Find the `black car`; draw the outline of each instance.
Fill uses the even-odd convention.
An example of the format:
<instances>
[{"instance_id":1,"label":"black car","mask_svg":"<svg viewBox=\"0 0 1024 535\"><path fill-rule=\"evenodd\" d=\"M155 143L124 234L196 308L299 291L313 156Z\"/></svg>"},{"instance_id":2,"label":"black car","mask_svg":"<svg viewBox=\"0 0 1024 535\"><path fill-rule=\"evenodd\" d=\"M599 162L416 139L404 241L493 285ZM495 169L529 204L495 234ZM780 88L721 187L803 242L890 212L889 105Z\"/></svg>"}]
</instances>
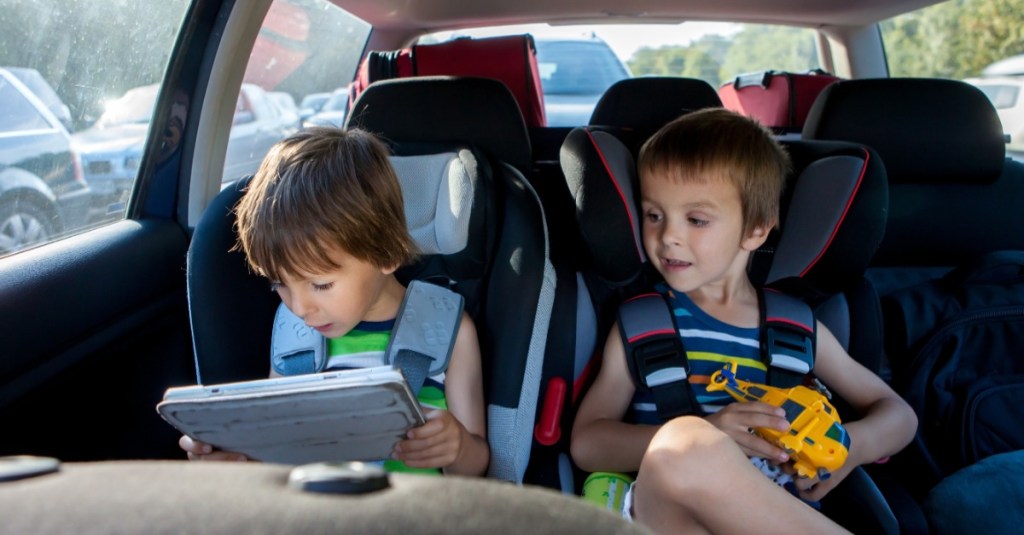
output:
<instances>
[{"instance_id":1,"label":"black car","mask_svg":"<svg viewBox=\"0 0 1024 535\"><path fill-rule=\"evenodd\" d=\"M43 243L68 230L81 227L86 221L90 189L84 180L78 157L71 148L70 136L62 123L36 95L9 70L0 68L0 102L4 103L5 110L0 115L0 255L8 254L35 244Z\"/></svg>"}]
</instances>

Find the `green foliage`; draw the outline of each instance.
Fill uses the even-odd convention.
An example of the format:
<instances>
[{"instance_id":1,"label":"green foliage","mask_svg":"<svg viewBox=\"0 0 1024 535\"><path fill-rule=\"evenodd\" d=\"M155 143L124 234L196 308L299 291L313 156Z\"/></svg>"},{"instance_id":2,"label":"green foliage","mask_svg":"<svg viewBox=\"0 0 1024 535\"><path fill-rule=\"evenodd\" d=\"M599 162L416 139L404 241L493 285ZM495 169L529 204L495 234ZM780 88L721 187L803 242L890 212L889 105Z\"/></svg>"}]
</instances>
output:
<instances>
[{"instance_id":1,"label":"green foliage","mask_svg":"<svg viewBox=\"0 0 1024 535\"><path fill-rule=\"evenodd\" d=\"M979 75L984 67L1000 59L1024 53L1024 27L1020 18L1024 10L1024 0L952 0L892 19L881 24L891 76L943 77L958 79Z\"/></svg>"},{"instance_id":2,"label":"green foliage","mask_svg":"<svg viewBox=\"0 0 1024 535\"><path fill-rule=\"evenodd\" d=\"M942 77L959 79L979 75L983 68L1000 59L1024 53L1024 0L950 0L882 22L881 27L891 76ZM770 69L800 72L819 67L813 31L764 25L744 25L741 31L731 36L709 35L688 45L641 49L627 62L635 74L694 76L717 86L739 74Z\"/></svg>"},{"instance_id":3,"label":"green foliage","mask_svg":"<svg viewBox=\"0 0 1024 535\"><path fill-rule=\"evenodd\" d=\"M668 46L655 49L641 47L627 63L634 75L654 75L683 76L703 79L715 87L741 73L771 69L797 71L805 71L818 66L813 34L810 30L758 25L744 25L740 31L733 36L707 35L687 46Z\"/></svg>"}]
</instances>

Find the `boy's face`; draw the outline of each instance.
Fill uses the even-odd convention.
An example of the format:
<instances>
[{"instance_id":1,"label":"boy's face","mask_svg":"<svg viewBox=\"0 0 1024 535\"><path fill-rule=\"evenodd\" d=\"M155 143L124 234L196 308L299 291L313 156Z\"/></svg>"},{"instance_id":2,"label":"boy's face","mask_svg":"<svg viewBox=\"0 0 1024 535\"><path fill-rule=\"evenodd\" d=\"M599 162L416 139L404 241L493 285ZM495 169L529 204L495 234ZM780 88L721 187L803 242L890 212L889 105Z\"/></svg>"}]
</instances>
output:
<instances>
[{"instance_id":1,"label":"boy's face","mask_svg":"<svg viewBox=\"0 0 1024 535\"><path fill-rule=\"evenodd\" d=\"M328 338L340 337L347 333L361 321L385 321L393 318L396 310L390 310L383 306L380 299L382 291L395 269L379 268L368 262L355 258L339 248L330 252L329 257L342 267L333 270L319 273L284 274L281 281L275 281L275 287L284 304L307 324Z\"/></svg>"},{"instance_id":2,"label":"boy's face","mask_svg":"<svg viewBox=\"0 0 1024 535\"><path fill-rule=\"evenodd\" d=\"M733 183L724 179L712 178L703 182L684 182L669 178L665 171L644 174L641 178L641 205L643 216L643 243L649 260L672 288L682 292L689 292L709 284L725 283L739 276L746 277L747 254L763 243L766 229L758 228L749 236L743 236L743 213L739 191Z\"/></svg>"}]
</instances>

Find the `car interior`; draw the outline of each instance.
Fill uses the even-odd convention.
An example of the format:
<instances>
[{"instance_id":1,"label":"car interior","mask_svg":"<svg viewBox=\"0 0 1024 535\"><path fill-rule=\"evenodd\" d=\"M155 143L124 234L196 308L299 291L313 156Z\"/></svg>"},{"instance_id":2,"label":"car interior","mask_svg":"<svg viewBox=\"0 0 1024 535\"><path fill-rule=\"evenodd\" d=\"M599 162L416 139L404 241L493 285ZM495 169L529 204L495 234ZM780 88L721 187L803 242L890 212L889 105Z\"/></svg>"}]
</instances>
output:
<instances>
[{"instance_id":1,"label":"car interior","mask_svg":"<svg viewBox=\"0 0 1024 535\"><path fill-rule=\"evenodd\" d=\"M129 171L91 212L99 218L67 226L54 214L45 240L17 242L0 255L0 532L317 532L331 530L410 532L541 531L645 532L643 526L602 513L579 498L587 473L571 460L570 441L578 404L598 371L602 347L622 302L649 290L658 277L643 251L636 162L640 146L660 127L682 114L720 106L753 117L772 130L793 161L781 202L781 224L751 257L750 280L805 300L853 358L883 379L915 409L920 424L913 442L893 457L859 467L823 500L820 511L852 533L955 533L967 524L998 531L1024 514L995 515L1023 499L1024 432L1019 432L1024 318L1024 211L1024 157L1007 149L1008 135L991 100L963 76L892 70L898 42L884 38L908 17L961 4L931 0L706 3L687 0L564 2L301 0L181 0L134 18L167 34L145 76L102 88L108 96L76 93L89 79L68 57L45 66L0 48L0 67L37 68L71 111L65 124L79 189L91 179L87 162L98 158L74 135L91 127L104 105L135 85L160 87L145 137L117 150ZM410 229L425 254L396 272L400 281L425 280L462 294L480 337L491 462L485 478L424 478L341 463L304 467L258 463L188 463L177 433L154 409L168 387L266 378L277 297L236 248L234 207L252 176L231 159L233 113L246 83L294 98L349 89L343 127L373 131L387 144L400 175ZM548 29L580 24L591 41L608 25L674 25L675 31L707 22L730 23L736 36L744 25L777 25L808 33L816 64L805 70L780 62L707 80L690 71L646 73L630 61L632 75L607 87L583 124L550 126L535 41ZM6 146L0 139L0 243L45 195L43 180L24 178L25 146ZM97 32L101 20L129 21L133 9L122 2L81 12L81 31ZM254 128L268 142L302 128L298 118L288 124ZM932 350L964 359L960 368L921 365ZM956 304L934 304L936 287L955 297ZM31 26L39 47L55 27ZM833 398L844 421L857 419L851 407ZM750 88L769 96L755 104L740 98ZM54 0L36 8L59 13L68 8ZM658 45L639 41L633 60ZM962 328L969 316L986 322L984 328ZM958 327L951 342L927 340ZM969 416L949 423L949 406Z\"/></svg>"}]
</instances>

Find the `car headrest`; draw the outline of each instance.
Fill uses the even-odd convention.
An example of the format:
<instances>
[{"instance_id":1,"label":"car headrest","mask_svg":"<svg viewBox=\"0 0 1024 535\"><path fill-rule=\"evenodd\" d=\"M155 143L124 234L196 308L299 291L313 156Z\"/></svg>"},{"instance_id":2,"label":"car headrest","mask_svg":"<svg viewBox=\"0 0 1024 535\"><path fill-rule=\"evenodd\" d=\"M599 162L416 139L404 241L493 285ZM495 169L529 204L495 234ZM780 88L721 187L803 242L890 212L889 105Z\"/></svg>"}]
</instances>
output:
<instances>
[{"instance_id":1,"label":"car headrest","mask_svg":"<svg viewBox=\"0 0 1024 535\"><path fill-rule=\"evenodd\" d=\"M391 142L454 143L469 143L492 158L505 162L525 173L529 170L531 158L530 142L522 113L508 88L500 81L488 78L430 76L376 81L370 84L356 100L346 119L346 127L358 127L374 133Z\"/></svg>"},{"instance_id":2,"label":"car headrest","mask_svg":"<svg viewBox=\"0 0 1024 535\"><path fill-rule=\"evenodd\" d=\"M788 177L781 204L781 223L777 234L778 240L769 260L770 267L765 282L770 284L789 279L799 279L798 287L789 289L812 299L820 299L839 292L862 277L883 238L889 202L889 192L885 167L875 152L865 146L841 142L809 141L782 141L790 156L794 172Z\"/></svg>"},{"instance_id":3,"label":"car headrest","mask_svg":"<svg viewBox=\"0 0 1024 535\"><path fill-rule=\"evenodd\" d=\"M634 160L628 148L613 134L591 127L578 127L569 132L561 148L560 162L567 185L576 202L576 216L585 249L590 252L593 271L602 279L612 285L624 285L632 282L639 274L646 259L640 234L641 224L634 188L638 185Z\"/></svg>"},{"instance_id":4,"label":"car headrest","mask_svg":"<svg viewBox=\"0 0 1024 535\"><path fill-rule=\"evenodd\" d=\"M965 82L941 79L887 78L838 81L826 88L813 105L802 133L803 139L839 140L864 144L876 150L885 165L890 183L990 183L996 181L1002 171L1005 155L1005 142L999 118L989 99L977 88Z\"/></svg>"},{"instance_id":5,"label":"car headrest","mask_svg":"<svg viewBox=\"0 0 1024 535\"><path fill-rule=\"evenodd\" d=\"M721 107L722 103L717 91L708 83L700 79L677 77L641 77L620 80L607 89L596 105L589 124L616 128L633 130L643 134L644 139L675 118L685 113L708 107Z\"/></svg>"},{"instance_id":6,"label":"car headrest","mask_svg":"<svg viewBox=\"0 0 1024 535\"><path fill-rule=\"evenodd\" d=\"M469 235L469 224L477 178L477 161L470 150L462 150L455 152L415 156L392 156L390 160L397 174L405 201L405 213L409 232L423 254L452 254L465 249Z\"/></svg>"}]
</instances>

